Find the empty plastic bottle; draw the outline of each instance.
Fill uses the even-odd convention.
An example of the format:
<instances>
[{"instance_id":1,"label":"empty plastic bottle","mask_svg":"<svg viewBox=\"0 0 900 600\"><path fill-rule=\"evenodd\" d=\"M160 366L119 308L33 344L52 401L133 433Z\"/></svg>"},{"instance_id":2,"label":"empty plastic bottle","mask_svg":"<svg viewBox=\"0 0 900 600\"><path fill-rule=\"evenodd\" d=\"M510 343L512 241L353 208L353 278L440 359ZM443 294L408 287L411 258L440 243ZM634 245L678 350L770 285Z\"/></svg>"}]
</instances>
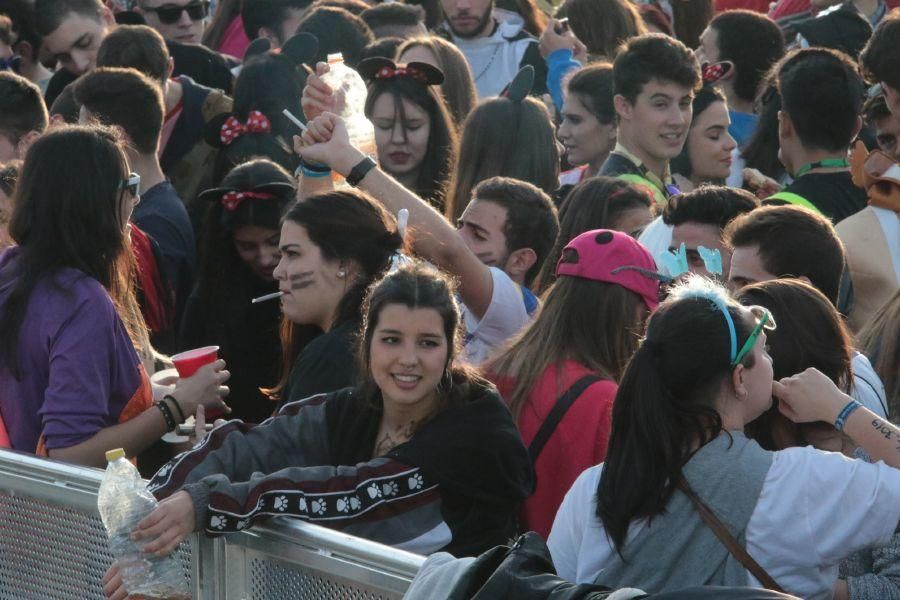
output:
<instances>
[{"instance_id":1,"label":"empty plastic bottle","mask_svg":"<svg viewBox=\"0 0 900 600\"><path fill-rule=\"evenodd\" d=\"M129 537L139 522L157 507L158 503L153 495L149 492L136 467L126 459L124 449L117 449L106 452L108 465L101 483L98 496L98 506L102 521L108 534L109 547L118 564L124 585L129 594L139 594L149 598L189 598L189 585L183 573L180 561L174 554L164 557L159 557L142 553L139 548L149 540L133 541Z\"/></svg>"},{"instance_id":2,"label":"empty plastic bottle","mask_svg":"<svg viewBox=\"0 0 900 600\"><path fill-rule=\"evenodd\" d=\"M335 95L337 113L345 122L350 140L354 147L366 154L374 156L376 151L374 131L374 126L365 115L365 104L368 92L365 83L362 78L356 71L345 64L341 53L328 54L329 71L322 78L331 88Z\"/></svg>"}]
</instances>

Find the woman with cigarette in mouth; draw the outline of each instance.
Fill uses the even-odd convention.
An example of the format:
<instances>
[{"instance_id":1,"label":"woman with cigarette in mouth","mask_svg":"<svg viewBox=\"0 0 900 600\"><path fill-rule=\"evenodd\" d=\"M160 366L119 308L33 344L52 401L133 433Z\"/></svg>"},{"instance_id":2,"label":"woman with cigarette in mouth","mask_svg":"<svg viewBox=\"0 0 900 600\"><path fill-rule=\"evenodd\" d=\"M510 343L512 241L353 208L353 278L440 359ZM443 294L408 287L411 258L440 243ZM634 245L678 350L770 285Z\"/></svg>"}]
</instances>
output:
<instances>
[{"instance_id":1,"label":"woman with cigarette in mouth","mask_svg":"<svg viewBox=\"0 0 900 600\"><path fill-rule=\"evenodd\" d=\"M273 391L278 396L280 405L321 393L334 391L354 384L357 375L353 357L353 342L360 323L360 310L367 287L389 269L392 256L403 249L403 237L398 233L395 218L364 193L352 189L314 195L292 206L284 217L280 237L281 258L273 273L281 292L280 303L286 322L282 330L282 379ZM299 336L299 326L311 326L322 333L304 345L309 336Z\"/></svg>"},{"instance_id":2,"label":"woman with cigarette in mouth","mask_svg":"<svg viewBox=\"0 0 900 600\"><path fill-rule=\"evenodd\" d=\"M281 313L277 301L252 303L252 299L278 292L274 270L279 261L280 218L295 199L295 180L286 170L271 160L257 159L238 165L224 178L220 187L204 191L198 198L207 205L199 242L199 265L197 281L186 305L179 338L179 350L218 344L220 357L225 359L231 372L229 405L232 409L230 417L258 424L272 415L276 405L259 388L273 386L278 379L281 351L279 336Z\"/></svg>"}]
</instances>

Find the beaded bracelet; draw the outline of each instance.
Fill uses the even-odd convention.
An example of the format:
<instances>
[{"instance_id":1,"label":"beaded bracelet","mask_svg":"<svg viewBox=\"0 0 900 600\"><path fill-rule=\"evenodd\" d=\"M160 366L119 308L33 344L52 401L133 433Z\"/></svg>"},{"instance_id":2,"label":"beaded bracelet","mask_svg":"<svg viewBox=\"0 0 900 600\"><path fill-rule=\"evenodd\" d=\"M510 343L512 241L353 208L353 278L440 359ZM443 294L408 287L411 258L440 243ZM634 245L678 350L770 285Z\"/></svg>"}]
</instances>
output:
<instances>
[{"instance_id":1,"label":"beaded bracelet","mask_svg":"<svg viewBox=\"0 0 900 600\"><path fill-rule=\"evenodd\" d=\"M855 400L851 400L840 412L835 422L834 426L837 431L843 431L844 426L847 419L854 411L862 406L862 404Z\"/></svg>"},{"instance_id":2,"label":"beaded bracelet","mask_svg":"<svg viewBox=\"0 0 900 600\"><path fill-rule=\"evenodd\" d=\"M177 410L180 417L182 424L186 419L185 413L183 411L178 400L173 396L168 394L163 397L163 400L171 400Z\"/></svg>"},{"instance_id":3,"label":"beaded bracelet","mask_svg":"<svg viewBox=\"0 0 900 600\"><path fill-rule=\"evenodd\" d=\"M160 400L155 402L155 406L159 409L163 416L167 427L166 431L169 432L176 430L177 424L171 410L168 406L164 401Z\"/></svg>"}]
</instances>

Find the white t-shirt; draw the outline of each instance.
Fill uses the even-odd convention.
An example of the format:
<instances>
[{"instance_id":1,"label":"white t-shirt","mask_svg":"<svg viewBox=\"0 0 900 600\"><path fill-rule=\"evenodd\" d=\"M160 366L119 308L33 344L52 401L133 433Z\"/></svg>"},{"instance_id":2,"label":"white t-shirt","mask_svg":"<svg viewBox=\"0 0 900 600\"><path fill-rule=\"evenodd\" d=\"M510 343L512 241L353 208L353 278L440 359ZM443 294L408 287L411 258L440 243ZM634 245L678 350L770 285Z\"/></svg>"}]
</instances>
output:
<instances>
[{"instance_id":1,"label":"white t-shirt","mask_svg":"<svg viewBox=\"0 0 900 600\"><path fill-rule=\"evenodd\" d=\"M489 267L493 278L493 290L489 307L479 321L464 304L462 309L466 332L464 355L466 361L473 365L478 365L486 359L491 351L517 333L530 320L526 310L522 290L503 270L495 267Z\"/></svg>"},{"instance_id":2,"label":"white t-shirt","mask_svg":"<svg viewBox=\"0 0 900 600\"><path fill-rule=\"evenodd\" d=\"M806 447L777 451L746 529L746 550L788 592L806 599L830 600L837 579L839 562L852 553L873 545L884 545L890 540L900 518L900 471L881 462L874 464ZM577 583L592 583L605 565L613 559L615 551L596 515L596 490L603 467L598 465L583 472L569 490L558 512L547 542L558 574L565 579ZM630 526L627 539L633 539L648 523L641 519ZM760 589L761 584L748 572L746 585Z\"/></svg>"},{"instance_id":3,"label":"white t-shirt","mask_svg":"<svg viewBox=\"0 0 900 600\"><path fill-rule=\"evenodd\" d=\"M887 404L886 393L883 382L874 370L870 362L866 356L854 350L851 365L853 373L853 387L851 391L851 397L882 418L887 418Z\"/></svg>"}]
</instances>

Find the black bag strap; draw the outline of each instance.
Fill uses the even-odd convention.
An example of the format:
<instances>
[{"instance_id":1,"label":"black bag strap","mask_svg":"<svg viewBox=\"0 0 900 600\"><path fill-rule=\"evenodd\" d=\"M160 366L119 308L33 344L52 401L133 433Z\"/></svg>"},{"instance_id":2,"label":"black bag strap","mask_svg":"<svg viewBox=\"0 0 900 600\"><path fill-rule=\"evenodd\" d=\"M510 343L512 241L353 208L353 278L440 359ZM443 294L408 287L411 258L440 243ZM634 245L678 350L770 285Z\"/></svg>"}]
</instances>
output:
<instances>
[{"instance_id":1,"label":"black bag strap","mask_svg":"<svg viewBox=\"0 0 900 600\"><path fill-rule=\"evenodd\" d=\"M533 466L541 452L562 419L572 405L588 387L603 378L593 374L583 376L579 379L557 399L547 418L543 422L528 448L529 453Z\"/></svg>"}]
</instances>

